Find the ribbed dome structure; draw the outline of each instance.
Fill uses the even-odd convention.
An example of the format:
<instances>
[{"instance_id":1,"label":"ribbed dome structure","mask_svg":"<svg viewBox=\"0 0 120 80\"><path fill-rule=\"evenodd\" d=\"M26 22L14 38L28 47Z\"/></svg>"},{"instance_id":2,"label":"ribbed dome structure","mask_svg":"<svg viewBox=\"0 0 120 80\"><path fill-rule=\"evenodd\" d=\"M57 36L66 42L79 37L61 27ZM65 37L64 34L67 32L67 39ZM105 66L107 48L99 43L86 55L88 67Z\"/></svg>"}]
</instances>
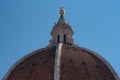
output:
<instances>
[{"instance_id":1,"label":"ribbed dome structure","mask_svg":"<svg viewBox=\"0 0 120 80\"><path fill-rule=\"evenodd\" d=\"M119 80L119 78L116 73L108 62L99 55L96 53L92 51L85 48L79 47L78 46L74 44L74 41L72 37L74 33L70 25L66 23L65 19L64 18L64 11L62 7L60 14L61 14L57 24L54 26L52 31L51 32L52 38L50 41L50 45L42 49L37 50L31 53L24 57L20 60L11 68L3 79L4 80Z\"/></svg>"},{"instance_id":2,"label":"ribbed dome structure","mask_svg":"<svg viewBox=\"0 0 120 80\"><path fill-rule=\"evenodd\" d=\"M11 70L4 79L5 80L55 80L55 57L57 57L57 54L60 53L61 53L60 64L59 69L60 67L60 75L59 73L60 79L57 80L119 80L117 75L110 65L100 56L96 53L84 48L79 47L72 45L68 45L60 43L60 44L54 46L49 46L45 48L38 50L26 56L16 63ZM59 45L62 44L61 49L60 49Z\"/></svg>"}]
</instances>

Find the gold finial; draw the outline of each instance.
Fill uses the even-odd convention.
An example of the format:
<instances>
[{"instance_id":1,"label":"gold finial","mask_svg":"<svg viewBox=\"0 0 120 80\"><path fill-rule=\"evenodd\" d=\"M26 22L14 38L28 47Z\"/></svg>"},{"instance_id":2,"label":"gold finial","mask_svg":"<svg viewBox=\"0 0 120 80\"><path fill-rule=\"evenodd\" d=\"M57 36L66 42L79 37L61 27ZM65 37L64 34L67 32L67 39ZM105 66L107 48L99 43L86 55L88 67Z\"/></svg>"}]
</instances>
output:
<instances>
[{"instance_id":1,"label":"gold finial","mask_svg":"<svg viewBox=\"0 0 120 80\"><path fill-rule=\"evenodd\" d=\"M60 15L64 15L65 11L63 7L61 7L60 10L59 14L60 12Z\"/></svg>"}]
</instances>

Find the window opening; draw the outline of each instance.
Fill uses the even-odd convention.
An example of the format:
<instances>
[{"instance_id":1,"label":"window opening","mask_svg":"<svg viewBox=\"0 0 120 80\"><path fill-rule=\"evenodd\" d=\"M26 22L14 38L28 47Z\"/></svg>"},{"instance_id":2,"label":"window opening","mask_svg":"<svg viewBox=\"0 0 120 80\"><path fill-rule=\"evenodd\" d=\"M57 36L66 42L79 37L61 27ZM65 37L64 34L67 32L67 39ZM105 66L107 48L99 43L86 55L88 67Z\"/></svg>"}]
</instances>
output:
<instances>
[{"instance_id":1,"label":"window opening","mask_svg":"<svg viewBox=\"0 0 120 80\"><path fill-rule=\"evenodd\" d=\"M58 33L57 37L57 41L59 44L60 40L60 35Z\"/></svg>"},{"instance_id":2,"label":"window opening","mask_svg":"<svg viewBox=\"0 0 120 80\"><path fill-rule=\"evenodd\" d=\"M64 42L66 45L66 34L64 34Z\"/></svg>"}]
</instances>

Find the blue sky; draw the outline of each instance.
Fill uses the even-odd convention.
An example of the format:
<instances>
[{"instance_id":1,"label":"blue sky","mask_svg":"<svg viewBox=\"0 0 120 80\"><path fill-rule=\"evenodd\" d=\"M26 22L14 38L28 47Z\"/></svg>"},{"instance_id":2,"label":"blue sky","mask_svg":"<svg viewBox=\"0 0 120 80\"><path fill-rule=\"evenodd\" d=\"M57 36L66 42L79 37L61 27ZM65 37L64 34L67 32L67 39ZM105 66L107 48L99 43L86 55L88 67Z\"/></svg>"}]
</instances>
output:
<instances>
[{"instance_id":1,"label":"blue sky","mask_svg":"<svg viewBox=\"0 0 120 80\"><path fill-rule=\"evenodd\" d=\"M0 79L2 78L14 63L24 56L28 54L37 49L42 48L48 45L51 38L50 33L55 22L57 22L59 18L59 13L58 13L61 6L65 7L65 18L71 25L75 33L73 37L74 37L74 39L75 43L82 47L84 47L92 50L98 53L102 56L110 63L117 73L119 76L120 74L120 61L119 63L120 57L120 0L0 0Z\"/></svg>"}]
</instances>

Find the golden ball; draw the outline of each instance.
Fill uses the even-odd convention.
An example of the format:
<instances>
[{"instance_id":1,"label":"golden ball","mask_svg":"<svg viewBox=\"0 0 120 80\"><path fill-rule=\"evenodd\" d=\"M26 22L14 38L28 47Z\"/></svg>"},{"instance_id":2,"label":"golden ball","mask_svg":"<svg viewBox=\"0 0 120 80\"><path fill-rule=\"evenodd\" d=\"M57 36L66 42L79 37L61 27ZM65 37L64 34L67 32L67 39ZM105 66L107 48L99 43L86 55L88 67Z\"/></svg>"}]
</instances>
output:
<instances>
[{"instance_id":1,"label":"golden ball","mask_svg":"<svg viewBox=\"0 0 120 80\"><path fill-rule=\"evenodd\" d=\"M60 15L64 15L65 12L63 8L61 8L60 11Z\"/></svg>"}]
</instances>

